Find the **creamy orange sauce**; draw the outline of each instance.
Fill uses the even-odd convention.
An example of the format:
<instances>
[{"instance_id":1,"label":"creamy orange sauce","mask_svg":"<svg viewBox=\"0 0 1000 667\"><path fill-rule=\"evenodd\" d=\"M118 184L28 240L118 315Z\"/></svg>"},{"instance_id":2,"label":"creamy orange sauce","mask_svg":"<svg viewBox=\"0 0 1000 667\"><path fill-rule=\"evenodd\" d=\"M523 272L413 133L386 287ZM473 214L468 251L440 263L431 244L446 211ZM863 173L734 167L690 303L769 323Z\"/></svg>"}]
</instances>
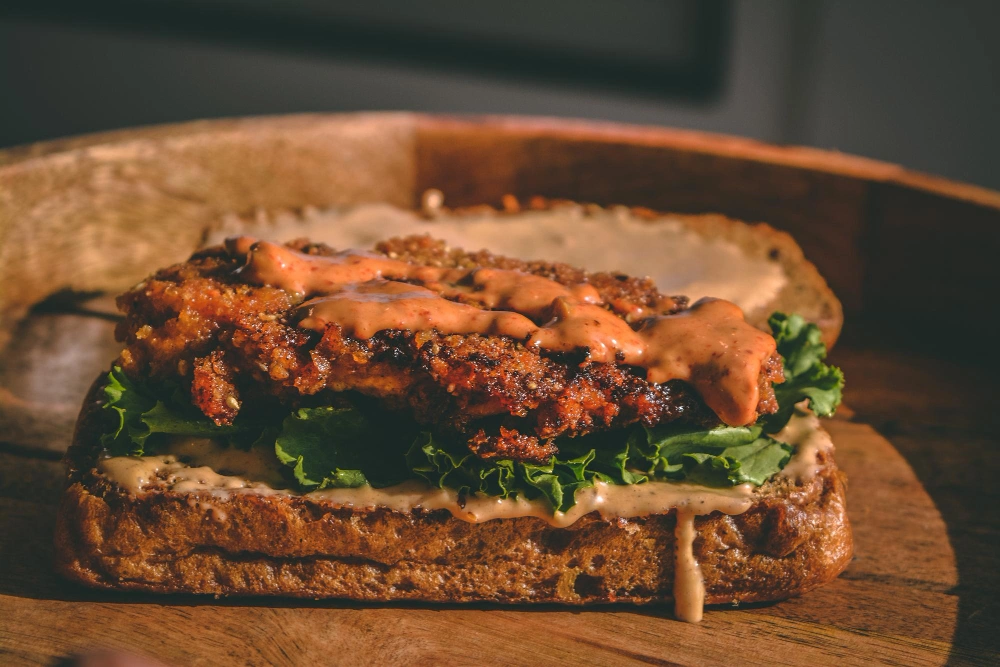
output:
<instances>
[{"instance_id":1,"label":"creamy orange sauce","mask_svg":"<svg viewBox=\"0 0 1000 667\"><path fill-rule=\"evenodd\" d=\"M180 493L206 493L226 499L234 492L249 492L261 495L270 495L281 492L262 481L252 481L243 476L221 474L211 467L192 465L182 461L173 455L129 457L109 457L98 462L98 470L130 493L139 494L151 489L164 489Z\"/></svg>"},{"instance_id":2,"label":"creamy orange sauce","mask_svg":"<svg viewBox=\"0 0 1000 667\"><path fill-rule=\"evenodd\" d=\"M747 324L740 309L728 301L703 299L687 310L677 314L652 319L642 332L647 345L645 364L648 380L661 383L673 379L685 380L693 385L708 406L726 423L732 425L748 424L756 420L756 409L759 399L759 377L762 365L775 351L775 343L772 337Z\"/></svg>"},{"instance_id":3,"label":"creamy orange sauce","mask_svg":"<svg viewBox=\"0 0 1000 667\"><path fill-rule=\"evenodd\" d=\"M742 425L754 421L759 395L757 383L762 363L776 350L773 338L746 323L739 308L725 301L705 299L679 315L640 312L644 319L637 331L624 319L604 307L596 288L586 283L568 286L546 278L518 271L494 269L454 269L417 265L362 251L344 251L328 257L308 255L274 243L241 237L226 241L231 254L248 257L240 272L248 282L274 286L307 298L300 308L304 316L299 325L322 333L330 324L363 339L385 329L436 330L443 334L477 333L507 336L551 352L587 350L589 362L619 362L647 369L649 381L661 383L676 379L691 382L710 408L728 425ZM673 302L667 298L661 308L669 309Z\"/></svg>"},{"instance_id":4,"label":"creamy orange sauce","mask_svg":"<svg viewBox=\"0 0 1000 667\"><path fill-rule=\"evenodd\" d=\"M308 315L298 323L305 328L322 331L330 324L337 324L345 333L361 338L370 338L380 331L394 329L419 331L433 329L452 334L477 333L506 335L523 340L537 330L536 325L529 319L517 313L506 311L488 311L465 304L442 299L437 293L425 288L395 281L373 280L368 282L348 286L335 293L307 301L300 308Z\"/></svg>"},{"instance_id":5,"label":"creamy orange sauce","mask_svg":"<svg viewBox=\"0 0 1000 667\"><path fill-rule=\"evenodd\" d=\"M694 540L697 534L694 523L696 513L688 510L677 511L675 534L675 561L673 591L676 618L684 622L697 623L703 619L705 592L704 581L700 566L694 555Z\"/></svg>"},{"instance_id":6,"label":"creamy orange sauce","mask_svg":"<svg viewBox=\"0 0 1000 667\"><path fill-rule=\"evenodd\" d=\"M819 418L807 409L807 400L797 405L796 413L781 432L773 435L775 439L795 446L795 454L789 461L779 474L792 479L799 483L811 480L823 467L819 460L819 453L834 451L834 445L828 432L822 428Z\"/></svg>"}]
</instances>

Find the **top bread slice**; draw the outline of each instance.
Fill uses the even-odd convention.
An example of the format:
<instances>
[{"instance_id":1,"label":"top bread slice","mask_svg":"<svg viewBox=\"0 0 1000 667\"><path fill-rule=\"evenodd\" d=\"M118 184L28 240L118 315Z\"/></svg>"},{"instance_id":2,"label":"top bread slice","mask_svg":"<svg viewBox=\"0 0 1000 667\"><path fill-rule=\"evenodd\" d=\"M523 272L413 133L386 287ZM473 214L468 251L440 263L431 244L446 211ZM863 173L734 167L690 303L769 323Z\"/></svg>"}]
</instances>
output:
<instances>
[{"instance_id":1,"label":"top bread slice","mask_svg":"<svg viewBox=\"0 0 1000 667\"><path fill-rule=\"evenodd\" d=\"M817 269L805 256L793 237L764 223L747 223L717 214L681 214L656 211L642 207L609 207L538 197L522 202L509 195L505 197L503 210L486 205L450 209L440 205L440 193L432 190L425 194L423 210L418 214L382 204L372 204L326 211L311 209L299 212L280 211L259 215L252 221L233 216L223 221L222 227L205 239L209 245L221 242L226 236L247 233L280 240L307 237L340 248L346 243L334 233L329 238L326 234L346 217L366 210L368 227L378 228L380 218L391 226L391 230L378 229L386 236L404 236L421 233L438 234L433 223L467 221L473 224L492 219L502 223L525 213L567 211L567 221L583 216L598 216L623 213L654 225L663 222L679 225L707 241L723 241L735 246L743 256L750 260L779 265L786 280L781 289L766 303L746 313L747 320L764 330L769 330L767 321L772 312L796 313L820 327L824 344L830 349L838 338L843 322L843 310L841 304ZM553 256L543 258L549 261L567 261L564 257ZM431 221L423 230L419 224L421 218ZM462 244L468 251L476 248ZM577 262L584 268L588 268L585 262ZM520 257L524 259L542 259L537 257ZM515 258L521 255L506 251Z\"/></svg>"}]
</instances>

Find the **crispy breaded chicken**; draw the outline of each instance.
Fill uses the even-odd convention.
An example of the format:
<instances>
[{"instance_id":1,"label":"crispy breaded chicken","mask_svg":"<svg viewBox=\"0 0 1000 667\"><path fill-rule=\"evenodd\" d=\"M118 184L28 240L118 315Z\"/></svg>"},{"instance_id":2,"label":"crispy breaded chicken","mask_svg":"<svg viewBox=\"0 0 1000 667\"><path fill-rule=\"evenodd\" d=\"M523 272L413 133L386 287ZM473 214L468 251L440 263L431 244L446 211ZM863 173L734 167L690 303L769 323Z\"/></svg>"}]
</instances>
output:
<instances>
[{"instance_id":1,"label":"crispy breaded chicken","mask_svg":"<svg viewBox=\"0 0 1000 667\"><path fill-rule=\"evenodd\" d=\"M303 298L274 287L248 284L238 271L244 262L217 246L195 254L188 262L169 267L119 297L118 306L126 314L116 333L125 346L119 362L131 377L178 381L191 392L193 404L218 424L230 424L240 411L275 402L290 405L331 401L334 396L360 394L376 399L388 411L403 413L438 431L460 435L479 457L544 462L557 451L557 438L619 428L638 422L649 426L678 420L709 426L720 421L688 383L676 379L660 384L648 382L643 369L618 363L590 363L586 350L553 354L505 336L386 330L364 340L347 335L334 323L320 333L297 326L296 308ZM588 273L563 264L514 260L485 252L463 252L426 237L387 240L376 248L380 253L409 263L458 268L488 267L532 273L566 285L590 282L610 310L630 323L643 309L672 304L666 314L684 310L686 299L661 295L651 281L612 273ZM775 354L764 364L759 379L758 415L777 410L771 383L782 381L781 359ZM332 255L331 247L299 241L289 245L310 255Z\"/></svg>"}]
</instances>

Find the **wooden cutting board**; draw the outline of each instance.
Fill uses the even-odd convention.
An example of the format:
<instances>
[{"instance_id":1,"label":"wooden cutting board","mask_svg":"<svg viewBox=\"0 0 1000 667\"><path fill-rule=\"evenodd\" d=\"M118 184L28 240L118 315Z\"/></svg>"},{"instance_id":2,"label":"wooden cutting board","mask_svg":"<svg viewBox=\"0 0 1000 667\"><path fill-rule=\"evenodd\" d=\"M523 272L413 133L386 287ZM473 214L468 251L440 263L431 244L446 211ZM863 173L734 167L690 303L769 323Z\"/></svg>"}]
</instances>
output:
<instances>
[{"instance_id":1,"label":"wooden cutting board","mask_svg":"<svg viewBox=\"0 0 1000 667\"><path fill-rule=\"evenodd\" d=\"M1000 477L995 435L1000 426L993 400L995 375L976 353L966 362L945 359L946 346L961 350L983 347L970 305L996 285L1000 195L855 158L666 130L503 118L462 120L396 114L283 118L201 123L74 139L0 153L0 664L42 664L97 648L125 649L173 664L576 664L998 664L1000 576L995 554L1000 541L995 480ZM62 582L52 574L52 529L63 478L61 461L84 390L117 354L108 299L84 303L50 300L23 318L29 307L60 288L117 290L157 265L184 256L226 211L252 217L254 211L379 201L413 206L424 187L440 187L456 206L533 194L688 211L719 211L748 220L764 219L794 233L848 306L847 328L832 358L847 374L846 408L830 424L840 465L849 476L848 499L857 555L840 579L801 598L749 608L709 610L700 626L675 622L669 608L458 607L140 596L92 591ZM936 316L919 331L946 331L948 337L913 340L887 328L886 312L899 320L924 311L932 302ZM948 270L923 270L946 260Z\"/></svg>"}]
</instances>

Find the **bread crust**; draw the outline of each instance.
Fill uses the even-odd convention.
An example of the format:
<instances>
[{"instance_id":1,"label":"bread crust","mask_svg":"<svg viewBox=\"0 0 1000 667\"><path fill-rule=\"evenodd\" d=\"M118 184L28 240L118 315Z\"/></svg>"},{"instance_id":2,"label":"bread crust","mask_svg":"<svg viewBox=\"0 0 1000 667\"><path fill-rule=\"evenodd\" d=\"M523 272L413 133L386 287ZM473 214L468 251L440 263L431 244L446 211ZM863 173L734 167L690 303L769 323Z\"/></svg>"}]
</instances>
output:
<instances>
[{"instance_id":1,"label":"bread crust","mask_svg":"<svg viewBox=\"0 0 1000 667\"><path fill-rule=\"evenodd\" d=\"M676 512L644 517L606 520L592 512L567 528L555 528L535 517L497 520L476 524L453 518L447 511L354 510L300 496L234 494L226 498L161 491L132 494L103 476L96 468L103 414L99 378L88 393L68 455L69 484L61 503L56 526L56 568L63 576L89 586L160 593L193 593L223 595L276 595L306 598L342 598L371 601L413 600L436 602L564 603L568 604L665 602L672 599ZM798 595L836 577L848 564L854 547L845 509L844 478L830 456L822 455L822 472L802 485L780 476L760 488L752 508L736 517L718 513L696 518L695 555L702 568L708 604L772 601Z\"/></svg>"},{"instance_id":2,"label":"bread crust","mask_svg":"<svg viewBox=\"0 0 1000 667\"><path fill-rule=\"evenodd\" d=\"M800 247L788 233L776 229L765 223L745 223L716 214L697 215L672 215L693 231L706 238L722 238L739 246L747 256L779 262L788 280L775 298L766 305L746 314L747 321L769 331L767 320L773 312L795 313L820 327L823 342L830 350L839 338L843 323L842 305L814 265L806 259Z\"/></svg>"}]
</instances>

